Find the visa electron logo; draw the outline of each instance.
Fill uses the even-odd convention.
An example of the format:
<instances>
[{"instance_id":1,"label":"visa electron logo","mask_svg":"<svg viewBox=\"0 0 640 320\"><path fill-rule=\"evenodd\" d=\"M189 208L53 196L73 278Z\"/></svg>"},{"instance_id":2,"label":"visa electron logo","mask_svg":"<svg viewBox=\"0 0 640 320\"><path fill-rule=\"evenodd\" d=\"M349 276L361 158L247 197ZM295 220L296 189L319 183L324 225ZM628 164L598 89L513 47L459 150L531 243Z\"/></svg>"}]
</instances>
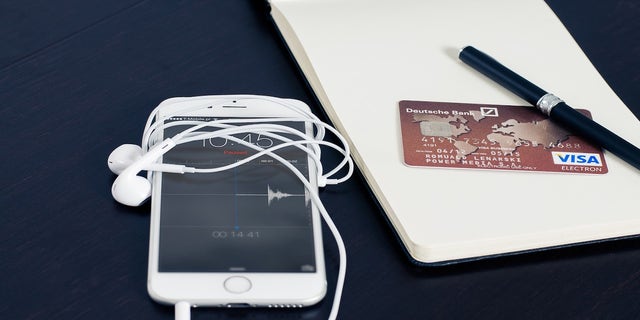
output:
<instances>
[{"instance_id":1,"label":"visa electron logo","mask_svg":"<svg viewBox=\"0 0 640 320\"><path fill-rule=\"evenodd\" d=\"M602 166L602 162L599 154L593 153L585 153L563 152L557 152L553 151L552 154L554 164L557 164L561 165L566 164L588 166Z\"/></svg>"}]
</instances>

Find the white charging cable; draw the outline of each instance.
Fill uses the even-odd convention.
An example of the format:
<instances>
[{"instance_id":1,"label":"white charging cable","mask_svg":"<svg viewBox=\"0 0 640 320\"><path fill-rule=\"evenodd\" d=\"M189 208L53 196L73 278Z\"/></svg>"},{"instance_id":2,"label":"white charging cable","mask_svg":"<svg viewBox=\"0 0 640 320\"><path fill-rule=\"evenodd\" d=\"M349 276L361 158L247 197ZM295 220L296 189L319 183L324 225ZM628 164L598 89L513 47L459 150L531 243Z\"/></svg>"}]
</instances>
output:
<instances>
[{"instance_id":1,"label":"white charging cable","mask_svg":"<svg viewBox=\"0 0 640 320\"><path fill-rule=\"evenodd\" d=\"M190 306L189 302L183 301L182 301L175 304L175 317L174 315L175 320L190 320L191 316L190 313Z\"/></svg>"}]
</instances>

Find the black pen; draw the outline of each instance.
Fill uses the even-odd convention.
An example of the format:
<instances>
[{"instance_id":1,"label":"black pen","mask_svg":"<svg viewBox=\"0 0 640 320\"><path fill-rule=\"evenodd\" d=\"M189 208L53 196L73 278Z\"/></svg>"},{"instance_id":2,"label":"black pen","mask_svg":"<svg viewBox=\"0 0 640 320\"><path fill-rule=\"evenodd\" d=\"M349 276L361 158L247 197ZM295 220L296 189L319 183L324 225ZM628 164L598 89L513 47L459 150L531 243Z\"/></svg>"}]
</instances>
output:
<instances>
[{"instance_id":1,"label":"black pen","mask_svg":"<svg viewBox=\"0 0 640 320\"><path fill-rule=\"evenodd\" d=\"M569 106L562 100L556 96L540 88L514 72L486 54L468 45L459 52L459 59L481 73L488 77L534 106L556 123L572 132L609 151L636 168L640 170L640 149Z\"/></svg>"}]
</instances>

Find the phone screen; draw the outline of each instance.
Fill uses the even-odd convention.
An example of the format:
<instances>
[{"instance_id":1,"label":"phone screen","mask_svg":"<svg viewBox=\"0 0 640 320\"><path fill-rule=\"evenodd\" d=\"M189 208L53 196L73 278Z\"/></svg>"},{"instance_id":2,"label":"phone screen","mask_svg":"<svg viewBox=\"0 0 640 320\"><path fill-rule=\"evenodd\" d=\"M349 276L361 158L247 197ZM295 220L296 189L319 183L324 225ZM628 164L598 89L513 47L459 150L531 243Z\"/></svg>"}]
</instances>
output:
<instances>
[{"instance_id":1,"label":"phone screen","mask_svg":"<svg viewBox=\"0 0 640 320\"><path fill-rule=\"evenodd\" d=\"M316 272L312 215L312 206L307 190L299 179L286 166L266 155L230 170L217 173L162 173L161 192L158 272ZM218 167L233 163L256 153L253 149L224 138L214 138L178 145L164 155L163 162L181 164L201 168ZM309 167L307 153L295 147L285 147L275 152L300 170L308 179ZM233 136L263 148L279 144L279 140L255 133L244 133ZM188 126L176 126L164 129L164 137L170 137L184 130ZM185 120L212 121L214 117L173 117L166 121ZM279 122L305 133L305 124L301 122Z\"/></svg>"}]
</instances>

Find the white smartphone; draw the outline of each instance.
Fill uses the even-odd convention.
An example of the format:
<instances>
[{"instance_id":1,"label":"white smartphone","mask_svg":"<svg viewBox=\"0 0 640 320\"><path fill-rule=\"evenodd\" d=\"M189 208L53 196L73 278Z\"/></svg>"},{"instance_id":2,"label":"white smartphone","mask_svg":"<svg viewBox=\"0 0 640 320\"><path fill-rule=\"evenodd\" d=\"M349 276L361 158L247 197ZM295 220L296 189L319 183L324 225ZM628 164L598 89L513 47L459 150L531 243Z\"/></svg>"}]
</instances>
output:
<instances>
[{"instance_id":1,"label":"white smartphone","mask_svg":"<svg viewBox=\"0 0 640 320\"><path fill-rule=\"evenodd\" d=\"M309 191L290 170L267 155L230 170L218 173L154 173L152 184L150 248L148 276L148 293L157 302L172 304L182 301L199 306L244 307L299 307L311 305L321 300L327 291L319 212L309 197ZM191 98L175 98L164 101L159 108L158 117L172 116L166 122L191 119L206 120L229 118L293 117L301 115L272 100L210 96ZM235 162L257 152L250 148L226 139L214 138L178 145L163 156L163 163L178 163L196 167L217 167ZM276 151L310 179L311 184L317 188L314 164L305 152L293 146ZM255 133L242 133L234 137L266 148L280 141ZM301 121L280 123L309 134L314 129ZM190 126L176 126L163 129L164 138L171 137ZM287 103L309 111L308 106L300 101L286 99ZM179 111L192 108L198 108L190 112Z\"/></svg>"}]
</instances>

